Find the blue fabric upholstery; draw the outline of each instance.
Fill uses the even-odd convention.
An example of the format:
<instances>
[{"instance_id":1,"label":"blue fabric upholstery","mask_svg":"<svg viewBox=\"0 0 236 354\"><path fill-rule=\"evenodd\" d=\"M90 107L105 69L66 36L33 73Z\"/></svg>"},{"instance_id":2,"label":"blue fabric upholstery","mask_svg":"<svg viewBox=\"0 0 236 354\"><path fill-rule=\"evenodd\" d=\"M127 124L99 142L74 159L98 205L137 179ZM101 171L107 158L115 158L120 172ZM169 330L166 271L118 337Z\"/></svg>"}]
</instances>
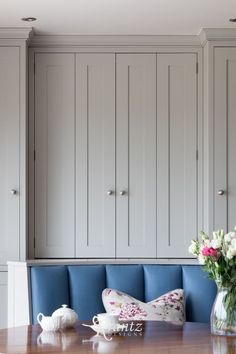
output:
<instances>
[{"instance_id":1,"label":"blue fabric upholstery","mask_svg":"<svg viewBox=\"0 0 236 354\"><path fill-rule=\"evenodd\" d=\"M141 265L106 265L107 283L107 288L117 289L126 293L136 298L141 301L144 301L144 289L143 268Z\"/></svg>"},{"instance_id":2,"label":"blue fabric upholstery","mask_svg":"<svg viewBox=\"0 0 236 354\"><path fill-rule=\"evenodd\" d=\"M70 290L71 306L79 315L81 319L91 319L96 313L106 312L101 301L97 301L97 299L101 299L101 294L104 288L106 288L106 282L105 267L102 265L89 266L83 265L78 266L68 266L69 276L69 284Z\"/></svg>"},{"instance_id":3,"label":"blue fabric upholstery","mask_svg":"<svg viewBox=\"0 0 236 354\"><path fill-rule=\"evenodd\" d=\"M183 284L183 288L185 292L186 302L186 317L187 321L196 322L209 322L212 305L214 301L216 293L216 287L215 282L209 280L206 273L202 271L201 267L197 266L183 266L182 269Z\"/></svg>"},{"instance_id":4,"label":"blue fabric upholstery","mask_svg":"<svg viewBox=\"0 0 236 354\"><path fill-rule=\"evenodd\" d=\"M144 265L143 268L144 268L145 290L145 302L148 302L173 289L182 288L182 270L181 266L177 265Z\"/></svg>"},{"instance_id":5,"label":"blue fabric upholstery","mask_svg":"<svg viewBox=\"0 0 236 354\"><path fill-rule=\"evenodd\" d=\"M102 290L107 287L113 288L127 293L142 301L148 302L169 291L178 288L183 288L185 292L186 302L186 320L194 322L209 322L211 309L216 293L216 284L207 278L207 274L203 272L200 266L180 265L82 265L58 266L52 265L50 266L31 266L32 315L32 322L36 324L36 317L39 312L49 315L63 304L67 304L73 308L78 314L81 320L91 320L93 315L104 311L101 296Z\"/></svg>"},{"instance_id":6,"label":"blue fabric upholstery","mask_svg":"<svg viewBox=\"0 0 236 354\"><path fill-rule=\"evenodd\" d=\"M36 317L39 312L41 312L45 315L49 315L63 304L70 304L69 288L68 275L68 271L66 266L47 266L43 267L37 266L39 267L31 267L31 286L32 292L31 296L32 302L32 317L33 323L37 323Z\"/></svg>"}]
</instances>

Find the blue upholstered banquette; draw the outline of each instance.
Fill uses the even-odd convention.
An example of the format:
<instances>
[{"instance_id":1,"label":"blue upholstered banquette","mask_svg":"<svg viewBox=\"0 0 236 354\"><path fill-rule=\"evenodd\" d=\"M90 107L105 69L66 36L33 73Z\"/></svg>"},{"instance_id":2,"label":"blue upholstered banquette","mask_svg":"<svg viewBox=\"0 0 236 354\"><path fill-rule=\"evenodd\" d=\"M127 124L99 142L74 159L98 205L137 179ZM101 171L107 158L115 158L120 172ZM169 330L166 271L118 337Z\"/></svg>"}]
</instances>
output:
<instances>
[{"instance_id":1,"label":"blue upholstered banquette","mask_svg":"<svg viewBox=\"0 0 236 354\"><path fill-rule=\"evenodd\" d=\"M67 304L77 312L81 320L91 320L94 314L104 312L104 308L102 303L101 294L104 288L109 287L123 291L142 301L147 302L171 290L178 288L183 288L185 292L186 302L186 320L194 322L209 322L211 309L216 293L216 288L215 283L207 278L207 274L203 272L200 266L190 265L130 265L68 265L32 266L30 270L31 281L32 311L32 322L36 324L36 317L39 312L49 315L63 304Z\"/></svg>"}]
</instances>

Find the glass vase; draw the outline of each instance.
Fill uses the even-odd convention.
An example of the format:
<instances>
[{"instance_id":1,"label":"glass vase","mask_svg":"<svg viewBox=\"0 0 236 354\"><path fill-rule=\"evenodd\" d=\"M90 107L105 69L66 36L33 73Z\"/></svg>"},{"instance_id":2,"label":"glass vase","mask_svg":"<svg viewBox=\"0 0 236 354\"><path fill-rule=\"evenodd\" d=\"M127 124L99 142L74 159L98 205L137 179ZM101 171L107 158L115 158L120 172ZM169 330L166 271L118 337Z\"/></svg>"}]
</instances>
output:
<instances>
[{"instance_id":1,"label":"glass vase","mask_svg":"<svg viewBox=\"0 0 236 354\"><path fill-rule=\"evenodd\" d=\"M236 295L235 288L230 287L228 288L218 288L217 294L213 306L211 314L211 333L214 334L219 335L236 336Z\"/></svg>"}]
</instances>

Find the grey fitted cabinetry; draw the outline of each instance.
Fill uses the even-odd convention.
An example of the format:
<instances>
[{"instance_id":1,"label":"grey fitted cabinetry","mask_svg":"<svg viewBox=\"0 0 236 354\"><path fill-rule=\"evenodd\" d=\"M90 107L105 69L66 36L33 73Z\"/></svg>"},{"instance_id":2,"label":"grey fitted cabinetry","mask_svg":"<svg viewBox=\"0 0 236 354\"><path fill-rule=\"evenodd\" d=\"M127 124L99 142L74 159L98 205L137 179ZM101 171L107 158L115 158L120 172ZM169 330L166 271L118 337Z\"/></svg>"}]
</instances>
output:
<instances>
[{"instance_id":1,"label":"grey fitted cabinetry","mask_svg":"<svg viewBox=\"0 0 236 354\"><path fill-rule=\"evenodd\" d=\"M116 198L115 181L115 54L78 54L76 57L76 117L76 222L77 226L76 241L76 256L81 257L115 257L115 202Z\"/></svg>"},{"instance_id":2,"label":"grey fitted cabinetry","mask_svg":"<svg viewBox=\"0 0 236 354\"><path fill-rule=\"evenodd\" d=\"M198 232L198 189L200 186L198 179L198 162L196 154L198 147L198 133L197 126L198 122L197 107L197 93L196 54L159 54L157 60L157 178L157 257L189 257L188 249L191 239L197 236Z\"/></svg>"},{"instance_id":3,"label":"grey fitted cabinetry","mask_svg":"<svg viewBox=\"0 0 236 354\"><path fill-rule=\"evenodd\" d=\"M74 54L49 54L37 54L35 58L35 64L36 68L35 77L35 149L36 153L35 166L35 256L45 258L52 257L75 257L75 251L74 243L75 235L75 118L75 73Z\"/></svg>"},{"instance_id":4,"label":"grey fitted cabinetry","mask_svg":"<svg viewBox=\"0 0 236 354\"><path fill-rule=\"evenodd\" d=\"M117 257L156 258L156 54L118 54L117 59L116 104L117 152L116 156L117 160L117 225Z\"/></svg>"},{"instance_id":5,"label":"grey fitted cabinetry","mask_svg":"<svg viewBox=\"0 0 236 354\"><path fill-rule=\"evenodd\" d=\"M26 101L26 40L31 29L15 30L0 28L0 328L7 328L7 263L9 261L22 261L26 259L27 249L26 220L27 211L26 206L26 172L27 168L26 149L27 132Z\"/></svg>"},{"instance_id":6,"label":"grey fitted cabinetry","mask_svg":"<svg viewBox=\"0 0 236 354\"><path fill-rule=\"evenodd\" d=\"M196 69L197 57L196 53L172 53L166 54L140 53L35 53L35 74L34 78L35 96L34 108L35 114L35 160L34 164L35 174L35 244L34 257L39 258L142 258L189 257L186 250L191 239L198 229L198 189L197 182L198 164L196 152L198 148L197 77Z\"/></svg>"},{"instance_id":7,"label":"grey fitted cabinetry","mask_svg":"<svg viewBox=\"0 0 236 354\"><path fill-rule=\"evenodd\" d=\"M0 250L0 265L6 265L7 260L19 260L19 245L20 241L19 234L19 185L20 181L19 154L19 140L20 118L19 112L20 92L20 74L19 61L20 51L19 47L0 47L0 231L0 239L1 243Z\"/></svg>"},{"instance_id":8,"label":"grey fitted cabinetry","mask_svg":"<svg viewBox=\"0 0 236 354\"><path fill-rule=\"evenodd\" d=\"M235 158L236 146L235 131L236 133L236 102L235 98L236 86L236 47L216 47L213 52L214 62L213 102L213 119L214 123L213 140L213 169L211 185L213 188L213 207L212 212L213 222L213 229L223 228L227 231L232 231L236 224L236 162Z\"/></svg>"}]
</instances>

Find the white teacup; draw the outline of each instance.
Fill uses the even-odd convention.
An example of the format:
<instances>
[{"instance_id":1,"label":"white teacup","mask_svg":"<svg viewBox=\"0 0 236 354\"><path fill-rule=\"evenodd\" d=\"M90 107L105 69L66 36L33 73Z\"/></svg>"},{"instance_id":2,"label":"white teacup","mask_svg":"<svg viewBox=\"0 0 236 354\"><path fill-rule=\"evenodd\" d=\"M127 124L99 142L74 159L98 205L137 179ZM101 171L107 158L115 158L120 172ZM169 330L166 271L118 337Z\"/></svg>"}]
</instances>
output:
<instances>
[{"instance_id":1,"label":"white teacup","mask_svg":"<svg viewBox=\"0 0 236 354\"><path fill-rule=\"evenodd\" d=\"M116 331L119 323L119 315L104 313L100 313L93 317L92 322L93 320L94 325L98 325L103 329L113 330Z\"/></svg>"},{"instance_id":2,"label":"white teacup","mask_svg":"<svg viewBox=\"0 0 236 354\"><path fill-rule=\"evenodd\" d=\"M45 316L41 313L40 312L37 316L37 320L41 327L44 331L56 331L60 329L61 327L61 322L62 316L57 316L53 317L49 316Z\"/></svg>"}]
</instances>

